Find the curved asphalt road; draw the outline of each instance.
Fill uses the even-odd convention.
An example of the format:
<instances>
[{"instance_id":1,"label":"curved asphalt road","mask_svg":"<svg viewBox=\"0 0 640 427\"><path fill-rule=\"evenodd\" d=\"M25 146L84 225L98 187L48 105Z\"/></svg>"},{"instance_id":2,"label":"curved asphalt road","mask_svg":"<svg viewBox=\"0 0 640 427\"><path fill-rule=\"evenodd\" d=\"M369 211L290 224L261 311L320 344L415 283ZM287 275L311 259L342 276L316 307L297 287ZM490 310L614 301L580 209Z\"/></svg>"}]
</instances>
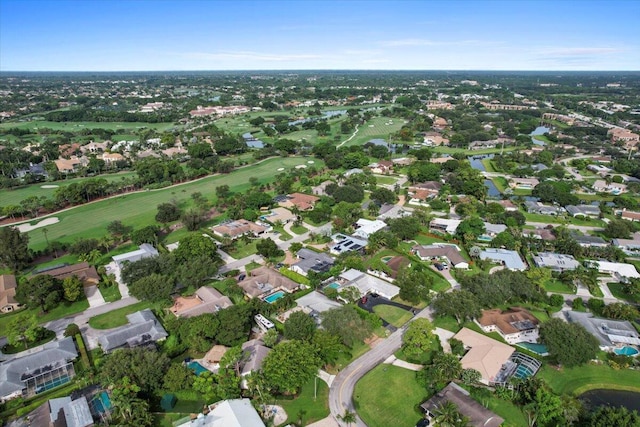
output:
<instances>
[{"instance_id":1,"label":"curved asphalt road","mask_svg":"<svg viewBox=\"0 0 640 427\"><path fill-rule=\"evenodd\" d=\"M401 347L402 341L402 335L406 329L407 323L404 326L393 333L370 350L345 368L336 376L330 388L329 395L329 401L330 411L337 423L347 410L355 413L352 397L355 385L359 379L376 366L381 363ZM430 307L426 307L417 314L412 320L419 318L426 318L433 320L433 313ZM357 420L355 424L358 427L366 427L366 424L356 415Z\"/></svg>"}]
</instances>

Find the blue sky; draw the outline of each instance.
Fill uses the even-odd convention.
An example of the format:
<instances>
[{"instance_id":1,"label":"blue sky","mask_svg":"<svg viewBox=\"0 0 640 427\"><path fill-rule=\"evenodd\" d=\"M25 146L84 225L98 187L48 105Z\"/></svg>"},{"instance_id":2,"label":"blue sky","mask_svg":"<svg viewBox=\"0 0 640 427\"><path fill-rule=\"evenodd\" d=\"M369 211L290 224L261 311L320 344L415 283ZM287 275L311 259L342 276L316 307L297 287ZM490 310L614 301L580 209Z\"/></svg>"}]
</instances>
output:
<instances>
[{"instance_id":1,"label":"blue sky","mask_svg":"<svg viewBox=\"0 0 640 427\"><path fill-rule=\"evenodd\" d=\"M558 0L554 1L419 1L399 2L377 1L158 1L78 0L72 1L0 0L0 71L236 70L291 69L390 69L523 70L640 70L640 2L635 0L621 1Z\"/></svg>"}]
</instances>

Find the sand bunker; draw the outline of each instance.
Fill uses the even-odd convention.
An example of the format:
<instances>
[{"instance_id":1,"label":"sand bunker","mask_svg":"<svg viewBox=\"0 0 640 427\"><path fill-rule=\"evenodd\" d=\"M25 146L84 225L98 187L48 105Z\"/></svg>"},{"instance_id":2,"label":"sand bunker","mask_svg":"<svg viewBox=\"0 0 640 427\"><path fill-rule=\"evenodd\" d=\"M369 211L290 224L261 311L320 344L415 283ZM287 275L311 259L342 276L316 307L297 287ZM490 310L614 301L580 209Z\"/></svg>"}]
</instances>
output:
<instances>
[{"instance_id":1,"label":"sand bunker","mask_svg":"<svg viewBox=\"0 0 640 427\"><path fill-rule=\"evenodd\" d=\"M306 165L298 165L294 167L297 169L303 169L307 167Z\"/></svg>"},{"instance_id":2,"label":"sand bunker","mask_svg":"<svg viewBox=\"0 0 640 427\"><path fill-rule=\"evenodd\" d=\"M280 168L278 168L277 171L283 171L286 169L282 167Z\"/></svg>"},{"instance_id":3,"label":"sand bunker","mask_svg":"<svg viewBox=\"0 0 640 427\"><path fill-rule=\"evenodd\" d=\"M306 163L310 164L314 164L314 161L312 160L310 160Z\"/></svg>"},{"instance_id":4,"label":"sand bunker","mask_svg":"<svg viewBox=\"0 0 640 427\"><path fill-rule=\"evenodd\" d=\"M57 188L60 186L56 185L42 185L41 188L44 189L52 189Z\"/></svg>"},{"instance_id":5,"label":"sand bunker","mask_svg":"<svg viewBox=\"0 0 640 427\"><path fill-rule=\"evenodd\" d=\"M28 232L33 230L39 228L58 223L59 219L56 217L49 217L37 223L37 224L33 225L26 223L18 225L17 227L20 232Z\"/></svg>"}]
</instances>

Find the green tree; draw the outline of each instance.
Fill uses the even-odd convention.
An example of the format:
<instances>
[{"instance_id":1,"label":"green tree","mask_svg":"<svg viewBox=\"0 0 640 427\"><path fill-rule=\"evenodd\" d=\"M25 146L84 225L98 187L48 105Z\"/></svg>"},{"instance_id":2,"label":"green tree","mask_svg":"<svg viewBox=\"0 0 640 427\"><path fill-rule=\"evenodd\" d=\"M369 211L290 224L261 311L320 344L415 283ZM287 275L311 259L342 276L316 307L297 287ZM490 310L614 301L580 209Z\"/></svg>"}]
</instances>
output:
<instances>
[{"instance_id":1,"label":"green tree","mask_svg":"<svg viewBox=\"0 0 640 427\"><path fill-rule=\"evenodd\" d=\"M164 378L170 365L170 361L166 355L153 349L145 348L133 348L116 350L107 357L100 371L100 379L103 384L113 384L124 380L125 377L130 379L131 383L136 384L143 393L150 393L160 390L164 383Z\"/></svg>"},{"instance_id":2,"label":"green tree","mask_svg":"<svg viewBox=\"0 0 640 427\"><path fill-rule=\"evenodd\" d=\"M262 367L262 371L266 381L273 389L285 394L294 394L299 391L301 387L312 379L316 374L321 365L321 361L312 345L308 343L295 340L283 342L275 346L271 352L265 357Z\"/></svg>"},{"instance_id":3,"label":"green tree","mask_svg":"<svg viewBox=\"0 0 640 427\"><path fill-rule=\"evenodd\" d=\"M465 320L474 318L480 314L480 307L474 294L465 290L455 290L452 292L442 293L434 300L433 305L435 312L440 316L451 316L456 318L459 324L460 323Z\"/></svg>"},{"instance_id":4,"label":"green tree","mask_svg":"<svg viewBox=\"0 0 640 427\"><path fill-rule=\"evenodd\" d=\"M430 350L435 338L433 333L434 327L432 323L426 318L419 318L409 323L409 324L402 338L402 349L405 355L409 357L418 357Z\"/></svg>"},{"instance_id":5,"label":"green tree","mask_svg":"<svg viewBox=\"0 0 640 427\"><path fill-rule=\"evenodd\" d=\"M348 352L348 350L341 341L339 337L331 334L324 330L318 329L313 336L312 344L315 346L317 353L325 366L334 365L342 355Z\"/></svg>"},{"instance_id":6,"label":"green tree","mask_svg":"<svg viewBox=\"0 0 640 427\"><path fill-rule=\"evenodd\" d=\"M120 241L124 240L127 235L132 231L132 227L126 226L119 220L114 220L107 225L107 231L117 238Z\"/></svg>"},{"instance_id":7,"label":"green tree","mask_svg":"<svg viewBox=\"0 0 640 427\"><path fill-rule=\"evenodd\" d=\"M434 421L435 425L445 427L466 427L469 423L469 419L461 415L457 406L453 402L447 401L440 405L434 412L435 417Z\"/></svg>"},{"instance_id":8,"label":"green tree","mask_svg":"<svg viewBox=\"0 0 640 427\"><path fill-rule=\"evenodd\" d=\"M595 358L599 348L598 340L580 325L575 323L567 323L560 319L554 318L542 324L540 328L540 334L542 342L544 342L549 351L551 359L567 367L577 366L587 362Z\"/></svg>"},{"instance_id":9,"label":"green tree","mask_svg":"<svg viewBox=\"0 0 640 427\"><path fill-rule=\"evenodd\" d=\"M311 341L317 326L314 319L310 316L302 311L296 311L290 315L284 324L284 337L288 339L296 339L302 341Z\"/></svg>"},{"instance_id":10,"label":"green tree","mask_svg":"<svg viewBox=\"0 0 640 427\"><path fill-rule=\"evenodd\" d=\"M194 378L193 372L187 367L181 364L177 364L173 363L169 368L165 375L163 382L164 388L168 390L175 391L187 390L192 387Z\"/></svg>"},{"instance_id":11,"label":"green tree","mask_svg":"<svg viewBox=\"0 0 640 427\"><path fill-rule=\"evenodd\" d=\"M633 225L631 222L621 219L614 219L609 221L605 227L604 232L607 237L612 238L627 239L633 229Z\"/></svg>"},{"instance_id":12,"label":"green tree","mask_svg":"<svg viewBox=\"0 0 640 427\"><path fill-rule=\"evenodd\" d=\"M370 323L360 317L360 316L353 306L347 305L326 311L321 314L322 326L327 332L340 338L343 344L351 348L356 342L360 342L370 336L373 331L373 328Z\"/></svg>"},{"instance_id":13,"label":"green tree","mask_svg":"<svg viewBox=\"0 0 640 427\"><path fill-rule=\"evenodd\" d=\"M22 233L15 227L8 226L0 228L0 264L8 268L15 273L27 266L31 259L31 252L28 247L29 237L26 233Z\"/></svg>"},{"instance_id":14,"label":"green tree","mask_svg":"<svg viewBox=\"0 0 640 427\"><path fill-rule=\"evenodd\" d=\"M7 342L16 348L19 344L23 344L25 350L28 346L28 343L37 341L42 335L44 328L41 328L38 324L37 318L35 315L19 317L14 317L10 319L7 325Z\"/></svg>"},{"instance_id":15,"label":"green tree","mask_svg":"<svg viewBox=\"0 0 640 427\"><path fill-rule=\"evenodd\" d=\"M157 246L158 241L158 237L160 230L156 225L150 225L134 231L131 234L131 239L134 244L139 245L146 243L151 244Z\"/></svg>"},{"instance_id":16,"label":"green tree","mask_svg":"<svg viewBox=\"0 0 640 427\"><path fill-rule=\"evenodd\" d=\"M152 425L153 418L150 412L149 403L137 396L142 389L129 379L130 378L126 376L112 384L113 393L111 395L111 399L114 410L112 414L116 425L121 425L147 427Z\"/></svg>"},{"instance_id":17,"label":"green tree","mask_svg":"<svg viewBox=\"0 0 640 427\"><path fill-rule=\"evenodd\" d=\"M266 239L260 239L256 245L257 253L264 257L269 259L274 258L281 257L284 253L270 237Z\"/></svg>"},{"instance_id":18,"label":"green tree","mask_svg":"<svg viewBox=\"0 0 640 427\"><path fill-rule=\"evenodd\" d=\"M605 306L602 311L602 316L613 319L618 319L631 321L637 319L640 315L637 309L633 306L629 304L617 302Z\"/></svg>"},{"instance_id":19,"label":"green tree","mask_svg":"<svg viewBox=\"0 0 640 427\"><path fill-rule=\"evenodd\" d=\"M152 301L168 301L174 289L174 279L169 276L155 273L145 277L144 277L130 284L129 287L130 294L136 298L141 300Z\"/></svg>"},{"instance_id":20,"label":"green tree","mask_svg":"<svg viewBox=\"0 0 640 427\"><path fill-rule=\"evenodd\" d=\"M605 405L601 405L588 418L588 419L584 425L587 427L636 427L640 425L640 416L637 411L631 411L624 407L616 407Z\"/></svg>"},{"instance_id":21,"label":"green tree","mask_svg":"<svg viewBox=\"0 0 640 427\"><path fill-rule=\"evenodd\" d=\"M446 383L459 378L463 371L460 361L457 356L450 353L436 353L430 365L424 369L430 369L432 377L437 383Z\"/></svg>"},{"instance_id":22,"label":"green tree","mask_svg":"<svg viewBox=\"0 0 640 427\"><path fill-rule=\"evenodd\" d=\"M186 236L180 240L179 245L172 253L176 260L183 262L196 258L206 257L213 263L220 263L221 258L217 251L217 247L212 238L195 233Z\"/></svg>"},{"instance_id":23,"label":"green tree","mask_svg":"<svg viewBox=\"0 0 640 427\"><path fill-rule=\"evenodd\" d=\"M68 301L72 302L77 301L79 297L83 294L83 284L81 280L76 276L71 276L66 278L62 281L62 285L64 293L64 298Z\"/></svg>"},{"instance_id":24,"label":"green tree","mask_svg":"<svg viewBox=\"0 0 640 427\"><path fill-rule=\"evenodd\" d=\"M53 308L61 301L63 291L61 281L49 275L39 275L30 279L25 280L18 284L16 292L16 300L30 308L39 307L44 313Z\"/></svg>"},{"instance_id":25,"label":"green tree","mask_svg":"<svg viewBox=\"0 0 640 427\"><path fill-rule=\"evenodd\" d=\"M472 217L462 221L457 228L456 233L463 241L468 242L475 241L478 237L484 233L485 229L484 223L481 218L477 217Z\"/></svg>"},{"instance_id":26,"label":"green tree","mask_svg":"<svg viewBox=\"0 0 640 427\"><path fill-rule=\"evenodd\" d=\"M430 292L433 282L431 276L426 275L424 272L413 269L408 269L406 268L401 270L394 283L401 289L399 295L402 299L410 302L417 305L421 300L428 300L430 296Z\"/></svg>"},{"instance_id":27,"label":"green tree","mask_svg":"<svg viewBox=\"0 0 640 427\"><path fill-rule=\"evenodd\" d=\"M344 414L340 415L339 419L343 422L349 427L350 426L357 421L356 415L355 413L348 410L345 410Z\"/></svg>"},{"instance_id":28,"label":"green tree","mask_svg":"<svg viewBox=\"0 0 640 427\"><path fill-rule=\"evenodd\" d=\"M371 191L370 195L370 199L380 204L394 204L398 199L397 195L393 191L386 188L382 188L378 187Z\"/></svg>"},{"instance_id":29,"label":"green tree","mask_svg":"<svg viewBox=\"0 0 640 427\"><path fill-rule=\"evenodd\" d=\"M400 240L407 240L412 239L419 233L420 229L420 222L417 217L412 216L407 217L403 217L386 221L388 222L390 231Z\"/></svg>"}]
</instances>

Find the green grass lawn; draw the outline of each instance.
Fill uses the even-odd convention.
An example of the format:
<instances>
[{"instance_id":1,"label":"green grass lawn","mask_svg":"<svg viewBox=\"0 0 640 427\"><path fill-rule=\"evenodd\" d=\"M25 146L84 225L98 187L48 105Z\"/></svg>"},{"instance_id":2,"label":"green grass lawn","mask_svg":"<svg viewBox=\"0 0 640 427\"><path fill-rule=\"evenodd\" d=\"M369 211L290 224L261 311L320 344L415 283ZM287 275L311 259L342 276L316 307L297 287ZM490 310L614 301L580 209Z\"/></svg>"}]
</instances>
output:
<instances>
[{"instance_id":1,"label":"green grass lawn","mask_svg":"<svg viewBox=\"0 0 640 427\"><path fill-rule=\"evenodd\" d=\"M543 288L548 292L562 293L567 294L575 294L575 290L568 285L563 283L559 280L555 279L550 279L543 284Z\"/></svg>"},{"instance_id":2,"label":"green grass lawn","mask_svg":"<svg viewBox=\"0 0 640 427\"><path fill-rule=\"evenodd\" d=\"M617 298L636 303L640 303L640 295L630 295L625 292L622 283L608 283L607 285L612 294Z\"/></svg>"},{"instance_id":3,"label":"green grass lawn","mask_svg":"<svg viewBox=\"0 0 640 427\"><path fill-rule=\"evenodd\" d=\"M102 314L93 317L89 319L89 324L92 328L99 329L108 329L113 328L127 324L126 315L145 309L154 307L154 303L147 301L142 301L132 305L118 309Z\"/></svg>"},{"instance_id":4,"label":"green grass lawn","mask_svg":"<svg viewBox=\"0 0 640 427\"><path fill-rule=\"evenodd\" d=\"M565 368L559 371L545 364L538 374L538 376L546 381L557 394L569 394L577 396L589 390L596 389L610 389L634 391L640 392L640 371L627 369L615 370L607 365L593 365L589 364L583 366L571 368Z\"/></svg>"},{"instance_id":5,"label":"green grass lawn","mask_svg":"<svg viewBox=\"0 0 640 427\"><path fill-rule=\"evenodd\" d=\"M461 328L457 321L454 317L446 316L436 316L433 322L433 326L448 330L452 332L458 332Z\"/></svg>"},{"instance_id":6,"label":"green grass lawn","mask_svg":"<svg viewBox=\"0 0 640 427\"><path fill-rule=\"evenodd\" d=\"M425 389L416 381L416 372L390 365L379 365L364 376L356 385L353 397L358 414L369 427L413 427L422 415L417 406L428 397Z\"/></svg>"},{"instance_id":7,"label":"green grass lawn","mask_svg":"<svg viewBox=\"0 0 640 427\"><path fill-rule=\"evenodd\" d=\"M358 145L362 145L372 139L384 139L388 140L390 135L399 131L405 123L404 119L399 118L379 117L375 117L363 124L359 126L355 137L349 141L345 143L345 146ZM342 135L341 137L343 141L349 138L352 135ZM388 125L387 123L393 123Z\"/></svg>"},{"instance_id":8,"label":"green grass lawn","mask_svg":"<svg viewBox=\"0 0 640 427\"><path fill-rule=\"evenodd\" d=\"M397 181L396 177L389 176L375 175L377 185L392 185L396 183Z\"/></svg>"},{"instance_id":9,"label":"green grass lawn","mask_svg":"<svg viewBox=\"0 0 640 427\"><path fill-rule=\"evenodd\" d=\"M507 188L509 188L509 186L507 180L503 177L496 177L491 179L493 183L496 187L501 193L504 193Z\"/></svg>"},{"instance_id":10,"label":"green grass lawn","mask_svg":"<svg viewBox=\"0 0 640 427\"><path fill-rule=\"evenodd\" d=\"M285 399L278 399L276 404L283 407L288 416L286 423L292 424L297 423L302 417L303 425L306 425L322 419L329 415L328 399L329 389L327 385L324 381L318 379L305 384L302 388L300 393L296 398L291 400ZM314 388L315 390L315 398L314 395Z\"/></svg>"},{"instance_id":11,"label":"green grass lawn","mask_svg":"<svg viewBox=\"0 0 640 427\"><path fill-rule=\"evenodd\" d=\"M503 418L505 421L504 425L511 427L528 427L527 419L519 407L510 401L500 399L490 393L479 393L476 388L471 391L471 396L480 403L487 408Z\"/></svg>"},{"instance_id":12,"label":"green grass lawn","mask_svg":"<svg viewBox=\"0 0 640 427\"><path fill-rule=\"evenodd\" d=\"M243 242L240 238L235 243L233 249L228 251L228 254L234 258L239 259L243 258L250 255L257 253L256 245L259 240L251 240L248 244Z\"/></svg>"},{"instance_id":13,"label":"green grass lawn","mask_svg":"<svg viewBox=\"0 0 640 427\"><path fill-rule=\"evenodd\" d=\"M504 151L501 147L499 148L493 148L477 150L468 150L460 148L447 147L441 146L436 147L431 148L435 153L448 154L463 153L470 156L485 154L491 154L500 153L501 151L508 152L524 148L522 147L514 146L504 147Z\"/></svg>"},{"instance_id":14,"label":"green grass lawn","mask_svg":"<svg viewBox=\"0 0 640 427\"><path fill-rule=\"evenodd\" d=\"M191 203L190 197L192 193L199 192L211 200L215 198L215 188L220 185L229 185L231 190L235 192L246 190L249 186L248 179L253 176L263 180L271 180L278 173L277 169L281 167L290 169L297 165L306 163L308 158L289 157L270 159L255 165L237 170L229 174L213 176L169 188L153 191L145 191L123 195L110 199L82 205L65 212L56 213L51 215L60 219L58 223L47 226L49 241L57 240L67 242L71 242L80 237L89 238L93 237L98 238L106 234L106 226L112 221L118 219L126 225L138 228L155 223L154 217L157 212L157 205L175 198L179 204L186 204ZM36 250L44 248L46 243L44 236L39 229L29 232L31 248ZM315 159L315 166L323 167L322 161Z\"/></svg>"},{"instance_id":15,"label":"green grass lawn","mask_svg":"<svg viewBox=\"0 0 640 427\"><path fill-rule=\"evenodd\" d=\"M53 200L57 188L62 187L88 179L89 178L73 178L65 180L37 183L14 189L4 189L0 190L0 206L19 205L21 201L29 197L34 196L40 197L43 196ZM137 176L136 172L123 172L117 173L100 175L92 178L96 178L105 179L110 182L123 180L121 179ZM42 188L42 186L53 186L59 186L55 188Z\"/></svg>"},{"instance_id":16,"label":"green grass lawn","mask_svg":"<svg viewBox=\"0 0 640 427\"><path fill-rule=\"evenodd\" d=\"M396 327L400 327L410 320L412 318L412 314L409 312L400 308L388 305L378 305L373 307L373 311L384 320Z\"/></svg>"},{"instance_id":17,"label":"green grass lawn","mask_svg":"<svg viewBox=\"0 0 640 427\"><path fill-rule=\"evenodd\" d=\"M6 336L8 323L15 317L20 317L20 318L32 315L36 316L39 323L44 323L66 317L83 311L89 308L89 304L85 297L84 299L72 303L65 301L62 302L55 308L46 313L41 313L41 309L26 309L13 313L0 315L0 336Z\"/></svg>"},{"instance_id":18,"label":"green grass lawn","mask_svg":"<svg viewBox=\"0 0 640 427\"><path fill-rule=\"evenodd\" d=\"M356 342L353 346L348 353L342 353L338 359L335 365L327 368L327 372L335 374L353 361L371 349L366 343L360 342Z\"/></svg>"},{"instance_id":19,"label":"green grass lawn","mask_svg":"<svg viewBox=\"0 0 640 427\"><path fill-rule=\"evenodd\" d=\"M292 226L291 229L291 231L298 235L306 233L308 230L306 227L302 226Z\"/></svg>"},{"instance_id":20,"label":"green grass lawn","mask_svg":"<svg viewBox=\"0 0 640 427\"><path fill-rule=\"evenodd\" d=\"M481 161L485 168L487 172L495 172L492 162L490 159L484 159Z\"/></svg>"},{"instance_id":21,"label":"green grass lawn","mask_svg":"<svg viewBox=\"0 0 640 427\"><path fill-rule=\"evenodd\" d=\"M117 285L107 286L102 285L98 288L103 297L106 302L113 302L121 299L122 298L121 294Z\"/></svg>"}]
</instances>

